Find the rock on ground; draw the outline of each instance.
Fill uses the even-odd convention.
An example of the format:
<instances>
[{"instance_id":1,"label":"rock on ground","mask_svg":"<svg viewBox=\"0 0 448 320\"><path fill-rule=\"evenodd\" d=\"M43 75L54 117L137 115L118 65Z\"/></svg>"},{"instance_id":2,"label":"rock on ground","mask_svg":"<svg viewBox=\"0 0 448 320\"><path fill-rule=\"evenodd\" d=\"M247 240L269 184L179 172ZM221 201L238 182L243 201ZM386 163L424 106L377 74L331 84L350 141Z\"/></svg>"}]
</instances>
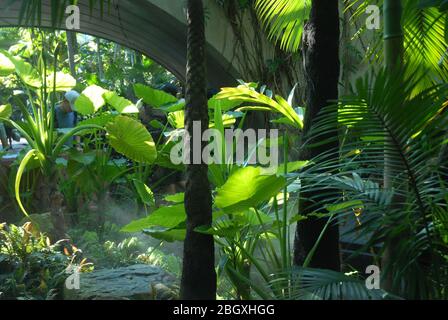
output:
<instances>
[{"instance_id":1,"label":"rock on ground","mask_svg":"<svg viewBox=\"0 0 448 320\"><path fill-rule=\"evenodd\" d=\"M157 267L146 265L135 265L127 267L123 267L115 269L106 269L96 270L90 273L80 273L79 290L70 290L64 287L64 298L67 300L151 300L158 299L162 300L174 299L176 282L176 278Z\"/></svg>"}]
</instances>

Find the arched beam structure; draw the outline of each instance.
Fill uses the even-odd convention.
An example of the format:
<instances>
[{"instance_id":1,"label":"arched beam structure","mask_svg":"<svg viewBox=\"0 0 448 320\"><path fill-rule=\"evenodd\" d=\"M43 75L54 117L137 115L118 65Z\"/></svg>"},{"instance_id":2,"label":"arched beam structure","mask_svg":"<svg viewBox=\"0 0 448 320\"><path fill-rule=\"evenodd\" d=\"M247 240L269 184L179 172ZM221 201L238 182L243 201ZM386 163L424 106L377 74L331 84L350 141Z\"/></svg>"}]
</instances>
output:
<instances>
[{"instance_id":1,"label":"arched beam structure","mask_svg":"<svg viewBox=\"0 0 448 320\"><path fill-rule=\"evenodd\" d=\"M179 80L184 81L186 72L186 26L183 14L183 0L112 0L110 6L105 6L102 13L98 4L91 10L89 6L89 0L79 0L78 4L80 11L80 30L76 31L109 40L142 53L146 55L165 67L176 76ZM208 84L212 89L234 84L239 75L225 56L213 45L207 42L207 54ZM52 27L51 18L51 0L42 0L41 21L32 23L24 21L19 21L20 10L23 0L12 1L8 0L0 0L0 27L24 26L29 27ZM212 28L214 42L226 42L227 38L220 41L219 37L224 38L223 30ZM57 29L66 30L65 17L60 25L56 26Z\"/></svg>"}]
</instances>

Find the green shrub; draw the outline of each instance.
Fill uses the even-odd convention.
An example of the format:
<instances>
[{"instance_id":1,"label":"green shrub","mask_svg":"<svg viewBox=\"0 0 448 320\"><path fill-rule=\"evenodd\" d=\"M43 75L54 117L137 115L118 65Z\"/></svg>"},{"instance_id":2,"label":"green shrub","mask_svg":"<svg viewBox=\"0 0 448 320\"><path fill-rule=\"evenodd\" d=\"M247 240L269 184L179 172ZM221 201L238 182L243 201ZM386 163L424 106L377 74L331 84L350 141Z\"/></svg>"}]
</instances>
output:
<instances>
[{"instance_id":1,"label":"green shrub","mask_svg":"<svg viewBox=\"0 0 448 320\"><path fill-rule=\"evenodd\" d=\"M66 242L60 241L51 245L49 238L39 232L31 223L27 223L21 227L13 225L0 224L0 299L39 300L55 299L60 298L61 290L68 275L66 271L68 267L76 267L79 271L84 271L90 266L82 256L82 252L77 249Z\"/></svg>"},{"instance_id":2,"label":"green shrub","mask_svg":"<svg viewBox=\"0 0 448 320\"><path fill-rule=\"evenodd\" d=\"M137 257L137 261L146 264L157 266L170 273L180 279L182 267L182 262L179 257L172 254L166 254L162 251L156 248L152 248L148 248L146 253L142 254Z\"/></svg>"}]
</instances>

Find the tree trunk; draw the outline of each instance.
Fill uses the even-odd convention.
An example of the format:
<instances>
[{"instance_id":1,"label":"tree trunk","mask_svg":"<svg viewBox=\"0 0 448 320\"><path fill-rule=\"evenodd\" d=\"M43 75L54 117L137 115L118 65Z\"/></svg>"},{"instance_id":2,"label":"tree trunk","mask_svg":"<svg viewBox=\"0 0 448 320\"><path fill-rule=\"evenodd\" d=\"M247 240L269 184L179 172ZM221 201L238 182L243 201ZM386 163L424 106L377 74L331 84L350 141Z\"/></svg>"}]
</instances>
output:
<instances>
[{"instance_id":1,"label":"tree trunk","mask_svg":"<svg viewBox=\"0 0 448 320\"><path fill-rule=\"evenodd\" d=\"M403 56L403 33L401 25L402 8L401 4L401 0L384 0L384 45L385 65L389 72L393 73L400 69ZM384 188L391 190L394 188L393 178L397 172L402 170L393 167L394 159L394 155L390 153L393 148L393 143L388 137L385 142L384 163ZM389 239L385 245L381 263L383 269L387 266L392 266L392 261L396 250L395 245L400 241L403 235L399 235L395 238ZM383 279L381 288L393 293L393 271L387 274ZM395 195L393 199L393 206L399 207L404 201L403 197ZM395 270L393 268L388 270Z\"/></svg>"},{"instance_id":2,"label":"tree trunk","mask_svg":"<svg viewBox=\"0 0 448 320\"><path fill-rule=\"evenodd\" d=\"M77 44L76 33L72 31L68 31L66 32L67 42L67 49L69 65L71 75L75 78L76 78L76 72L75 57L77 50Z\"/></svg>"},{"instance_id":3,"label":"tree trunk","mask_svg":"<svg viewBox=\"0 0 448 320\"><path fill-rule=\"evenodd\" d=\"M0 141L4 150L8 148L9 147L8 138L6 132L6 130L4 124L0 122Z\"/></svg>"},{"instance_id":4,"label":"tree trunk","mask_svg":"<svg viewBox=\"0 0 448 320\"><path fill-rule=\"evenodd\" d=\"M97 48L97 58L98 72L98 76L101 81L105 80L104 79L104 70L102 57L101 52L101 40L100 38L96 38Z\"/></svg>"},{"instance_id":5,"label":"tree trunk","mask_svg":"<svg viewBox=\"0 0 448 320\"><path fill-rule=\"evenodd\" d=\"M64 198L58 188L58 179L57 172L53 171L43 173L40 182L39 180L38 197L40 213L50 213L54 229L54 233L50 235L50 236L53 241L57 241L66 238L66 223L64 213L64 208L63 206Z\"/></svg>"},{"instance_id":6,"label":"tree trunk","mask_svg":"<svg viewBox=\"0 0 448 320\"><path fill-rule=\"evenodd\" d=\"M212 220L212 202L210 185L208 179L208 167L201 160L202 164L187 164L186 177L185 207L187 215L187 232L184 247L183 267L180 292L181 299L194 300L216 300L216 275L214 267L214 241L212 236L198 233L193 230L200 226L211 226ZM185 126L188 133L190 148L193 152L193 121L201 124L201 133L208 128L209 121L208 117L205 60L205 33L203 5L202 0L188 0L187 5L188 38L187 51L187 72L186 95ZM191 151L188 158L192 159L193 155ZM205 147L204 141L201 150Z\"/></svg>"},{"instance_id":7,"label":"tree trunk","mask_svg":"<svg viewBox=\"0 0 448 320\"><path fill-rule=\"evenodd\" d=\"M310 130L316 121L316 117L323 107L328 106L330 100L336 100L338 96L338 84L340 71L339 50L339 38L340 34L338 1L330 0L313 0L309 21L305 25L303 37L303 54L307 85L306 110L304 124L303 140L311 144L315 142L310 136ZM302 265L306 257L311 251L329 218L310 218L297 224L296 237L294 245L294 264ZM338 226L331 223L319 244L311 262L310 267L336 270L340 270L339 233ZM304 190L301 194L301 201L299 207L300 214L306 216L323 207L328 199L324 192L313 192ZM330 156L331 160L338 161L338 140L333 138L334 142L316 147L302 146L300 159L310 160L329 150L335 150ZM337 137L337 116L335 112L334 121L335 132L333 136ZM319 141L330 137L319 137Z\"/></svg>"}]
</instances>

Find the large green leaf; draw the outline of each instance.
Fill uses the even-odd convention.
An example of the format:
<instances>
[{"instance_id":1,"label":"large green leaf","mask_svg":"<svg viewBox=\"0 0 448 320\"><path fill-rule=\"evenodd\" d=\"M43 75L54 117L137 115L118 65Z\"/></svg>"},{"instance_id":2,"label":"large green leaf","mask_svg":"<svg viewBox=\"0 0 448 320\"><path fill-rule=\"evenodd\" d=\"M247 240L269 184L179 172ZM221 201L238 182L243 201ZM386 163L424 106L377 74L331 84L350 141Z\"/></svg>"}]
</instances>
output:
<instances>
[{"instance_id":1,"label":"large green leaf","mask_svg":"<svg viewBox=\"0 0 448 320\"><path fill-rule=\"evenodd\" d=\"M82 164L86 166L90 165L95 162L95 161L97 157L97 151L93 151L86 153L82 153L76 150L71 150L69 153L70 156L69 159L78 163Z\"/></svg>"},{"instance_id":2,"label":"large green leaf","mask_svg":"<svg viewBox=\"0 0 448 320\"><path fill-rule=\"evenodd\" d=\"M78 112L84 115L89 115L94 113L104 106L106 102L102 95L106 93L106 90L96 85L93 85L86 88L78 98L75 104L75 107Z\"/></svg>"},{"instance_id":3,"label":"large green leaf","mask_svg":"<svg viewBox=\"0 0 448 320\"><path fill-rule=\"evenodd\" d=\"M184 241L186 236L186 229L184 228L170 228L156 227L152 227L144 230L143 229L143 233L152 237L156 239L168 242L180 241Z\"/></svg>"},{"instance_id":4,"label":"large green leaf","mask_svg":"<svg viewBox=\"0 0 448 320\"><path fill-rule=\"evenodd\" d=\"M75 106L76 111L80 113L82 115L90 115L94 113L95 113L95 107L93 103L86 95L82 94L76 99Z\"/></svg>"},{"instance_id":5,"label":"large green leaf","mask_svg":"<svg viewBox=\"0 0 448 320\"><path fill-rule=\"evenodd\" d=\"M178 194L168 195L165 197L165 201L171 202L174 203L182 203L184 202L185 194L183 193L176 193Z\"/></svg>"},{"instance_id":6,"label":"large green leaf","mask_svg":"<svg viewBox=\"0 0 448 320\"><path fill-rule=\"evenodd\" d=\"M286 182L285 178L274 175L263 175L263 168L257 167L247 167L239 169L232 174L224 185L220 188L219 188L215 199L215 203L218 208L223 209L226 213L231 213L240 211L255 207L274 196L283 188Z\"/></svg>"},{"instance_id":7,"label":"large green leaf","mask_svg":"<svg viewBox=\"0 0 448 320\"><path fill-rule=\"evenodd\" d=\"M177 129L181 129L184 128L185 122L185 114L184 110L179 110L181 111L170 112L168 115L168 120L171 126L172 126Z\"/></svg>"},{"instance_id":8,"label":"large green leaf","mask_svg":"<svg viewBox=\"0 0 448 320\"><path fill-rule=\"evenodd\" d=\"M222 99L218 98L218 95L214 96L208 100L208 107L212 109L216 109L219 108L222 112L226 112L233 109L238 106L242 103L242 101L226 99Z\"/></svg>"},{"instance_id":9,"label":"large green leaf","mask_svg":"<svg viewBox=\"0 0 448 320\"><path fill-rule=\"evenodd\" d=\"M147 205L151 206L155 206L155 202L154 195L153 191L143 182L142 181L137 179L133 179L133 183L142 202Z\"/></svg>"},{"instance_id":10,"label":"large green leaf","mask_svg":"<svg viewBox=\"0 0 448 320\"><path fill-rule=\"evenodd\" d=\"M238 102L238 104L247 103L251 105L245 106L239 109L241 111L247 110L258 111L267 111L280 113L288 119L296 128L301 129L303 128L303 122L295 110L286 100L279 96L275 96L275 100L264 94L258 92L249 84L244 84L237 87L222 88L220 93L214 97L215 99L220 100Z\"/></svg>"},{"instance_id":11,"label":"large green leaf","mask_svg":"<svg viewBox=\"0 0 448 320\"><path fill-rule=\"evenodd\" d=\"M4 57L8 58L15 68L15 71L19 77L25 84L35 88L42 88L42 80L40 75L36 69L30 64L23 60L22 58L13 56L4 50L0 50Z\"/></svg>"},{"instance_id":12,"label":"large green leaf","mask_svg":"<svg viewBox=\"0 0 448 320\"><path fill-rule=\"evenodd\" d=\"M55 88L57 92L64 91L68 91L72 89L76 86L76 79L75 79L69 74L61 72L56 72L56 86ZM46 84L48 92L52 92L54 87L55 74L53 73L52 73L47 76Z\"/></svg>"},{"instance_id":13,"label":"large green leaf","mask_svg":"<svg viewBox=\"0 0 448 320\"><path fill-rule=\"evenodd\" d=\"M286 165L286 173L289 173L297 171L305 167L310 164L310 161L295 161L293 162L288 162ZM277 174L280 175L284 174L285 172L285 164L279 164L277 168Z\"/></svg>"},{"instance_id":14,"label":"large green leaf","mask_svg":"<svg viewBox=\"0 0 448 320\"><path fill-rule=\"evenodd\" d=\"M83 125L97 125L103 127L105 127L107 123L113 122L118 115L109 113L102 113L99 115L86 120L81 121L79 124L80 126Z\"/></svg>"},{"instance_id":15,"label":"large green leaf","mask_svg":"<svg viewBox=\"0 0 448 320\"><path fill-rule=\"evenodd\" d=\"M0 105L0 118L9 118L11 116L12 112L12 108L10 104L5 104L7 105Z\"/></svg>"},{"instance_id":16,"label":"large green leaf","mask_svg":"<svg viewBox=\"0 0 448 320\"><path fill-rule=\"evenodd\" d=\"M0 76L8 76L13 73L15 72L15 67L14 65L9 58L2 53L0 51Z\"/></svg>"},{"instance_id":17,"label":"large green leaf","mask_svg":"<svg viewBox=\"0 0 448 320\"><path fill-rule=\"evenodd\" d=\"M117 93L113 92L107 92L103 94L103 96L107 103L111 106L121 114L126 114L139 113L139 111L137 107L130 101L124 98L119 96Z\"/></svg>"},{"instance_id":18,"label":"large green leaf","mask_svg":"<svg viewBox=\"0 0 448 320\"><path fill-rule=\"evenodd\" d=\"M4 50L0 50L0 75L8 75L15 71L19 77L25 84L35 88L41 88L43 85L42 78L38 71L30 64L19 57L11 55L10 53ZM61 72L56 72L56 91L68 91L76 86L76 81L71 75ZM48 92L52 91L54 87L55 76L54 72L49 72L45 80Z\"/></svg>"},{"instance_id":19,"label":"large green leaf","mask_svg":"<svg viewBox=\"0 0 448 320\"><path fill-rule=\"evenodd\" d=\"M177 98L163 91L159 90L140 84L134 84L134 90L135 94L139 99L143 99L144 102L150 106L159 108L170 103L175 103L179 100Z\"/></svg>"},{"instance_id":20,"label":"large green leaf","mask_svg":"<svg viewBox=\"0 0 448 320\"><path fill-rule=\"evenodd\" d=\"M139 162L147 163L151 164L157 159L157 150L151 135L141 123L129 117L123 116L117 116L114 121L107 124L106 129L111 146L118 152L132 160Z\"/></svg>"},{"instance_id":21,"label":"large green leaf","mask_svg":"<svg viewBox=\"0 0 448 320\"><path fill-rule=\"evenodd\" d=\"M133 221L122 229L123 232L140 232L146 229L154 227L174 228L178 226L182 223L186 221L186 216L185 209L183 203L178 205L161 207L145 218Z\"/></svg>"},{"instance_id":22,"label":"large green leaf","mask_svg":"<svg viewBox=\"0 0 448 320\"><path fill-rule=\"evenodd\" d=\"M30 149L26 154L21 162L17 171L14 187L16 200L20 208L24 214L28 217L29 215L26 210L21 200L20 193L20 186L23 174L25 171L29 162L36 158L38 154L38 151L34 149Z\"/></svg>"}]
</instances>

